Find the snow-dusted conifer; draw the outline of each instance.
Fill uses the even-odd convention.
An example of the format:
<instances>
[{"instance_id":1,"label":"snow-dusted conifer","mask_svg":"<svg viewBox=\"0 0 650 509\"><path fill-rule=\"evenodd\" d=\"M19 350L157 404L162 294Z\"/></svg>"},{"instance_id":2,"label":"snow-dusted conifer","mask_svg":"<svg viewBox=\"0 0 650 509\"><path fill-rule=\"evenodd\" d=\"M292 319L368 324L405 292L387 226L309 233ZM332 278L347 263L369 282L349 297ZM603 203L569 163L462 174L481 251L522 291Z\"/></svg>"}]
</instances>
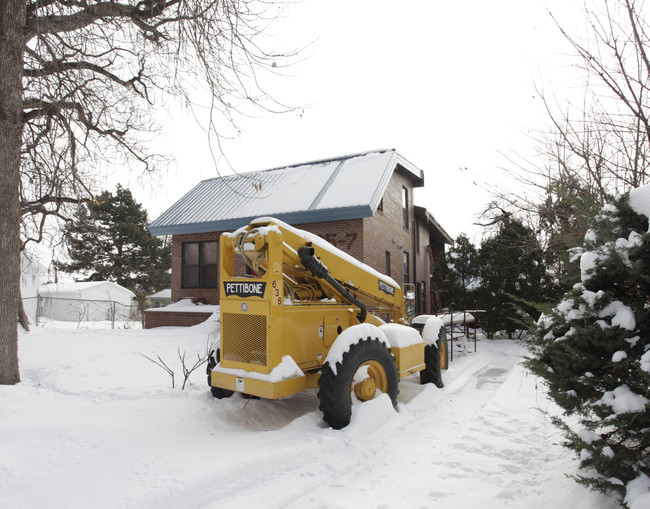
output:
<instances>
[{"instance_id":1,"label":"snow-dusted conifer","mask_svg":"<svg viewBox=\"0 0 650 509\"><path fill-rule=\"evenodd\" d=\"M622 502L630 504L630 486L650 482L650 236L647 218L650 214L650 186L646 186L621 197L602 211L585 237L584 246L572 250L572 262L579 264L581 279L562 299L552 313L540 316L535 337L531 344L533 355L527 362L527 366L544 380L554 401L560 405L567 417L554 419L565 432L566 445L576 451L580 458L582 473L576 476L578 481L602 492L616 491L620 493Z\"/></svg>"}]
</instances>

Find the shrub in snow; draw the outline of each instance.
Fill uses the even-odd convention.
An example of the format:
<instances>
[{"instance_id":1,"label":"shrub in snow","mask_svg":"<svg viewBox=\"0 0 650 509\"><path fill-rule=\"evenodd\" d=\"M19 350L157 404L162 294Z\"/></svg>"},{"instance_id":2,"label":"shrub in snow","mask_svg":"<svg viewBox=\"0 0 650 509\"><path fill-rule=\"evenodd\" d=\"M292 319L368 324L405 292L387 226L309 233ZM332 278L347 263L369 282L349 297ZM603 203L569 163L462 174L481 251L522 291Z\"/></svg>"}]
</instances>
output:
<instances>
[{"instance_id":1,"label":"shrub in snow","mask_svg":"<svg viewBox=\"0 0 650 509\"><path fill-rule=\"evenodd\" d=\"M650 475L650 236L647 218L650 214L650 186L645 186L625 195L603 210L586 236L583 247L572 250L572 262L579 264L581 279L563 298L550 314L542 315L537 323L537 331L531 343L532 356L527 360L527 367L544 379L552 399L562 407L566 417L553 419L565 432L566 446L574 449L580 458L582 473L576 477L579 482L604 492L614 491L620 493L622 503L635 508L633 493L639 492L637 485Z\"/></svg>"}]
</instances>

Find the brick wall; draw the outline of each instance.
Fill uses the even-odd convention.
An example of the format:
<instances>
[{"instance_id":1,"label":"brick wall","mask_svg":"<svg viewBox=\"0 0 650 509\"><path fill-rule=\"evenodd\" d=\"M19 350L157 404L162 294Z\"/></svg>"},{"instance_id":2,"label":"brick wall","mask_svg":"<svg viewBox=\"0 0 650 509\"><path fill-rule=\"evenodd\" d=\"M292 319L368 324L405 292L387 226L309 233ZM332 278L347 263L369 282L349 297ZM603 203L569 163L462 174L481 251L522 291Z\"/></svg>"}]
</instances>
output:
<instances>
[{"instance_id":1,"label":"brick wall","mask_svg":"<svg viewBox=\"0 0 650 509\"><path fill-rule=\"evenodd\" d=\"M145 328L149 329L162 326L192 326L203 322L209 318L212 313L180 312L166 312L145 310Z\"/></svg>"},{"instance_id":2,"label":"brick wall","mask_svg":"<svg viewBox=\"0 0 650 509\"><path fill-rule=\"evenodd\" d=\"M364 262L364 248L363 219L351 219L347 220L333 221L296 225L295 227L312 233L324 239L339 249L349 254L360 261Z\"/></svg>"},{"instance_id":3,"label":"brick wall","mask_svg":"<svg viewBox=\"0 0 650 509\"><path fill-rule=\"evenodd\" d=\"M364 219L364 263L383 273L386 273L386 252L390 253L390 276L400 285L404 283L404 275L403 252L409 253L410 258L410 267L412 272L413 247L412 238L413 206L412 202L413 190L411 182L405 177L394 172L383 197L383 210L378 210L374 217ZM407 190L409 195L409 229L404 228L403 223L402 200L402 190L404 186Z\"/></svg>"}]
</instances>

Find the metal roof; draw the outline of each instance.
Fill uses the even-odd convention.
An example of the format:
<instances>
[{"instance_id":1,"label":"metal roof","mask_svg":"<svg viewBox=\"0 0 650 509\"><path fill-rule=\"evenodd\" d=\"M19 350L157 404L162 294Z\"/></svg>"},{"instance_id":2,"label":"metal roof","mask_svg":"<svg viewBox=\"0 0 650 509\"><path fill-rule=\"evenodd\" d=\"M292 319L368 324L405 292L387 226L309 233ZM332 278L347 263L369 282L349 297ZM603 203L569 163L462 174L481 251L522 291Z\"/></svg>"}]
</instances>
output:
<instances>
[{"instance_id":1,"label":"metal roof","mask_svg":"<svg viewBox=\"0 0 650 509\"><path fill-rule=\"evenodd\" d=\"M370 217L374 215L391 177L396 170L411 179L415 187L424 186L423 172L398 154L394 149L367 152L261 171L214 178L202 181L148 226L151 234L155 236L233 230L260 216L272 216L290 224L300 224L325 221Z\"/></svg>"}]
</instances>

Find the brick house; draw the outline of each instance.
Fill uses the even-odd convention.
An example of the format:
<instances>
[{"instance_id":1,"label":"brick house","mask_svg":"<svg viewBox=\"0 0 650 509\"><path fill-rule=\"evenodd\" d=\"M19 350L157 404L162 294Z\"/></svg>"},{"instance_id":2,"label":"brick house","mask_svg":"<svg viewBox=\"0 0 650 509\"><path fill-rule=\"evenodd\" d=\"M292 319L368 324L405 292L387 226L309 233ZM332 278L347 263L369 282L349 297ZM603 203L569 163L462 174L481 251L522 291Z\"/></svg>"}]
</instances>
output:
<instances>
[{"instance_id":1,"label":"brick house","mask_svg":"<svg viewBox=\"0 0 650 509\"><path fill-rule=\"evenodd\" d=\"M424 173L393 150L379 150L268 170L203 180L148 226L152 235L172 235L172 304L184 298L212 305L218 304L220 292L218 258L220 233L233 231L259 217L272 216L296 227L316 234L368 265L390 276L399 283L413 283L416 287L416 310L419 314L432 312L439 306L431 281L436 259L444 252L444 245L454 242L426 209L413 205L413 189L424 186ZM187 316L187 310L171 313L146 312L146 328L164 325L189 325L206 319L205 312Z\"/></svg>"}]
</instances>

